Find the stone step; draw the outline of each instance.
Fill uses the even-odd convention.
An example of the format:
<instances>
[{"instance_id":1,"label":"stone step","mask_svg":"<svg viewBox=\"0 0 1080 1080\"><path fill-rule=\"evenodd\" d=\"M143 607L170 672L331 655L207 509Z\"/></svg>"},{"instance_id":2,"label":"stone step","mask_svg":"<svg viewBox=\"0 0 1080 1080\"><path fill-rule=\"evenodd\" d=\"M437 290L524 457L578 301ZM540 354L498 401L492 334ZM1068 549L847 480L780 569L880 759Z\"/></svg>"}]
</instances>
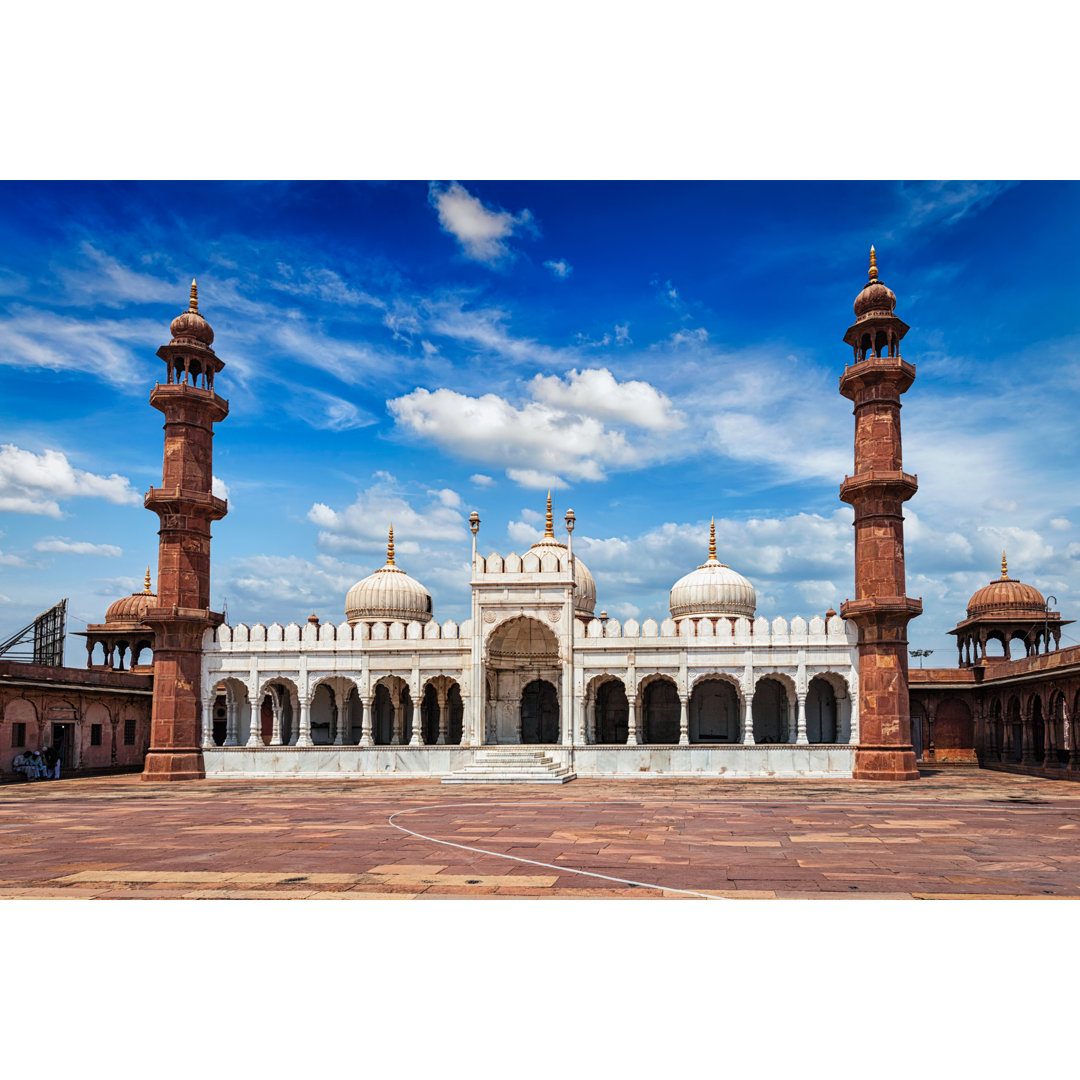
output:
<instances>
[{"instance_id":1,"label":"stone step","mask_svg":"<svg viewBox=\"0 0 1080 1080\"><path fill-rule=\"evenodd\" d=\"M473 760L452 774L442 778L442 783L565 783L577 777L567 767L561 765L541 750L531 750L516 746L503 748L486 748L477 751Z\"/></svg>"}]
</instances>

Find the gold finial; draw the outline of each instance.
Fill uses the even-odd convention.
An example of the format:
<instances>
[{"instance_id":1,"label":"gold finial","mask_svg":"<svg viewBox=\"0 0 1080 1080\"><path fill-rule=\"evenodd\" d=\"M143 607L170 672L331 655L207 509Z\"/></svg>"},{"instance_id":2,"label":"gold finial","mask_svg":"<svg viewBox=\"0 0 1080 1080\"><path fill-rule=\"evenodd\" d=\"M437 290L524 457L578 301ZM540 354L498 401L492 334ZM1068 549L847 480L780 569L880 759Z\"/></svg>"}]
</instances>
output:
<instances>
[{"instance_id":1,"label":"gold finial","mask_svg":"<svg viewBox=\"0 0 1080 1080\"><path fill-rule=\"evenodd\" d=\"M395 566L394 553L393 527L391 522L389 529L387 553L387 566Z\"/></svg>"},{"instance_id":2,"label":"gold finial","mask_svg":"<svg viewBox=\"0 0 1080 1080\"><path fill-rule=\"evenodd\" d=\"M715 518L711 518L710 531L709 556L710 560L716 560Z\"/></svg>"},{"instance_id":3,"label":"gold finial","mask_svg":"<svg viewBox=\"0 0 1080 1080\"><path fill-rule=\"evenodd\" d=\"M144 586L144 594L151 594L151 578L149 565L147 566L145 575Z\"/></svg>"},{"instance_id":4,"label":"gold finial","mask_svg":"<svg viewBox=\"0 0 1080 1080\"><path fill-rule=\"evenodd\" d=\"M878 277L878 272L875 249L872 244L870 251L870 258L869 277L870 281L875 281Z\"/></svg>"},{"instance_id":5,"label":"gold finial","mask_svg":"<svg viewBox=\"0 0 1080 1080\"><path fill-rule=\"evenodd\" d=\"M190 292L189 311L197 313L198 311L198 307L197 284L195 279L193 278Z\"/></svg>"},{"instance_id":6,"label":"gold finial","mask_svg":"<svg viewBox=\"0 0 1080 1080\"><path fill-rule=\"evenodd\" d=\"M545 531L544 536L545 539L550 538L554 539L552 505L551 494L550 489L547 494Z\"/></svg>"},{"instance_id":7,"label":"gold finial","mask_svg":"<svg viewBox=\"0 0 1080 1080\"><path fill-rule=\"evenodd\" d=\"M1001 574L1001 580L1008 580L1006 553L1004 549L1002 553Z\"/></svg>"}]
</instances>

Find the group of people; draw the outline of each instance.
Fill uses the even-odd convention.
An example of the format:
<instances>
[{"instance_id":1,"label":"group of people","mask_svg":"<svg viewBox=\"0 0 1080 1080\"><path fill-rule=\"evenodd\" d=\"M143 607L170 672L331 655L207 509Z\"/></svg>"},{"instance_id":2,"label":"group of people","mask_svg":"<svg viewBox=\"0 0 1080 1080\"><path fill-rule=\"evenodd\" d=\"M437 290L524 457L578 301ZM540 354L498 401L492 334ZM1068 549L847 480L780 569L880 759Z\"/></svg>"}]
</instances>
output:
<instances>
[{"instance_id":1,"label":"group of people","mask_svg":"<svg viewBox=\"0 0 1080 1080\"><path fill-rule=\"evenodd\" d=\"M48 779L60 779L61 755L58 749L52 746L46 746L40 751L34 750L26 752L17 756L12 764L16 772L21 773L29 780Z\"/></svg>"}]
</instances>

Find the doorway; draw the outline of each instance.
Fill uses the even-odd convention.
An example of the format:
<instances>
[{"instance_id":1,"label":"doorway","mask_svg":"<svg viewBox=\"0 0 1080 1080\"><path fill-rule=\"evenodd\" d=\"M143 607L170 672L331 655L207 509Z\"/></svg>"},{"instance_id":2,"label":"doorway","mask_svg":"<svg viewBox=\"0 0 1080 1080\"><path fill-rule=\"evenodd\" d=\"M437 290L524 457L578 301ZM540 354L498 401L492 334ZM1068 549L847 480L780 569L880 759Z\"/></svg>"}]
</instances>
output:
<instances>
[{"instance_id":1,"label":"doorway","mask_svg":"<svg viewBox=\"0 0 1080 1080\"><path fill-rule=\"evenodd\" d=\"M52 746L61 753L61 775L67 770L73 769L76 765L74 739L75 725L71 723L52 723Z\"/></svg>"}]
</instances>

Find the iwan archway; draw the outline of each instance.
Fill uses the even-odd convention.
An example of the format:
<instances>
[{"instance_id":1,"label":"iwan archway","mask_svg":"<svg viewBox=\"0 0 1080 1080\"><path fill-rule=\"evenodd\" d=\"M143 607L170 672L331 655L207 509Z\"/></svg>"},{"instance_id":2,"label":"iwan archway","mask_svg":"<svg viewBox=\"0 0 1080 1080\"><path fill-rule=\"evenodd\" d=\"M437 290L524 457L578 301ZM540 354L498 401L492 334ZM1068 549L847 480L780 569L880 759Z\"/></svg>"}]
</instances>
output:
<instances>
[{"instance_id":1,"label":"iwan archway","mask_svg":"<svg viewBox=\"0 0 1080 1080\"><path fill-rule=\"evenodd\" d=\"M558 744L561 735L559 697L561 674L558 639L552 629L539 620L528 616L516 616L496 627L488 638L485 668L487 696L486 711L486 742L505 744Z\"/></svg>"}]
</instances>

